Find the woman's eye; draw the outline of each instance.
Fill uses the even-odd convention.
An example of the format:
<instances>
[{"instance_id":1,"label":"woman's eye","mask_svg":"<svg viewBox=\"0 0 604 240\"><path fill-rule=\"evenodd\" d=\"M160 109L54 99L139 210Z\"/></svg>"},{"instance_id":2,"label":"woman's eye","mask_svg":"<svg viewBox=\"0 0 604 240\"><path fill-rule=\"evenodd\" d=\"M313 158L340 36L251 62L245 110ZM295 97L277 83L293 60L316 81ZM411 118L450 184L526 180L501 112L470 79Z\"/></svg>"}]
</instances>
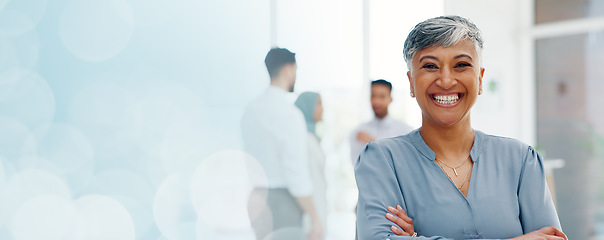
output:
<instances>
[{"instance_id":1,"label":"woman's eye","mask_svg":"<svg viewBox=\"0 0 604 240\"><path fill-rule=\"evenodd\" d=\"M434 64L429 63L424 65L423 64L422 68L431 69L437 69L438 67Z\"/></svg>"},{"instance_id":2,"label":"woman's eye","mask_svg":"<svg viewBox=\"0 0 604 240\"><path fill-rule=\"evenodd\" d=\"M472 66L468 63L462 62L459 63L455 66L459 68L463 67L467 67Z\"/></svg>"}]
</instances>

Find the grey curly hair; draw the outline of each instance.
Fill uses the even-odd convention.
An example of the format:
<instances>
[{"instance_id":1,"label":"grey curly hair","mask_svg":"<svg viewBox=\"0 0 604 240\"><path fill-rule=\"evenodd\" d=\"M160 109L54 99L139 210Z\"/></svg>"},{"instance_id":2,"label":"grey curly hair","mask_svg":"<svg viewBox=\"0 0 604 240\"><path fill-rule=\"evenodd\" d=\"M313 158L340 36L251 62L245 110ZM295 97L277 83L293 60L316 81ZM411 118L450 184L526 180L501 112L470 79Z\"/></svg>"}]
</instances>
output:
<instances>
[{"instance_id":1,"label":"grey curly hair","mask_svg":"<svg viewBox=\"0 0 604 240\"><path fill-rule=\"evenodd\" d=\"M458 16L441 16L439 17L431 18L417 24L410 32L404 44L404 58L407 64L408 69L412 70L412 59L417 52L425 48L435 46L449 47L454 45L465 39L471 40L475 45L479 60L481 59L481 54L483 46L483 41L481 31L472 22L465 18Z\"/></svg>"}]
</instances>

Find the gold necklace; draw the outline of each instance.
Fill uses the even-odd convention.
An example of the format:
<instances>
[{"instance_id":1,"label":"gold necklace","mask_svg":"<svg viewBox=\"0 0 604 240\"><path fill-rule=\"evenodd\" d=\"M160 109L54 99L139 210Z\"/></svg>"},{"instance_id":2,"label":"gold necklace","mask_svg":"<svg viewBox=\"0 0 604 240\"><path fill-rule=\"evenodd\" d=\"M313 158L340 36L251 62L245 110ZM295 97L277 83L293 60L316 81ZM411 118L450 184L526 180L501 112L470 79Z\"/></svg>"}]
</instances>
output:
<instances>
[{"instance_id":1,"label":"gold necklace","mask_svg":"<svg viewBox=\"0 0 604 240\"><path fill-rule=\"evenodd\" d=\"M470 170L467 172L465 177L461 185L462 186L457 187L457 186L451 177L444 169L441 164L437 162L437 163L443 170L443 171L455 186L461 191L466 182L470 172L472 171ZM457 174L455 171L456 175L457 177ZM462 165L458 166L461 167L461 166Z\"/></svg>"},{"instance_id":2,"label":"gold necklace","mask_svg":"<svg viewBox=\"0 0 604 240\"><path fill-rule=\"evenodd\" d=\"M463 161L460 165L456 167L452 167L447 164L443 161L439 159L435 158L435 160L440 162L446 166L452 169L453 169L454 173L456 176L457 178L458 174L456 170L456 169L461 167L467 163L468 162L464 160L466 160L470 157L470 153L467 157L462 160ZM440 165L442 169L442 165L439 164L439 167ZM443 170L444 172L444 169Z\"/></svg>"}]
</instances>

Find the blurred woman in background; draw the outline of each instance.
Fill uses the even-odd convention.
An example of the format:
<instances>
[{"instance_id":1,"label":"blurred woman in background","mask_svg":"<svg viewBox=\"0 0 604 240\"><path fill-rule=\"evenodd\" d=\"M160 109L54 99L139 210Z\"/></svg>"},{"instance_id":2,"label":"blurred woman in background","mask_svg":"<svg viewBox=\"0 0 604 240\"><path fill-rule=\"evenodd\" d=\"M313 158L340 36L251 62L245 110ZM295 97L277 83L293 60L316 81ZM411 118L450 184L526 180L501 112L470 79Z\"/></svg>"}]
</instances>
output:
<instances>
[{"instance_id":1,"label":"blurred woman in background","mask_svg":"<svg viewBox=\"0 0 604 240\"><path fill-rule=\"evenodd\" d=\"M325 157L320 144L320 139L317 135L316 130L316 123L322 120L323 109L320 94L313 92L302 92L294 103L303 113L307 126L307 142L309 162L309 168L314 190L312 195L317 213L323 225L324 232L326 233L325 227L327 219L326 181L324 171L325 173ZM304 221L306 230L310 228L310 219L306 216Z\"/></svg>"}]
</instances>

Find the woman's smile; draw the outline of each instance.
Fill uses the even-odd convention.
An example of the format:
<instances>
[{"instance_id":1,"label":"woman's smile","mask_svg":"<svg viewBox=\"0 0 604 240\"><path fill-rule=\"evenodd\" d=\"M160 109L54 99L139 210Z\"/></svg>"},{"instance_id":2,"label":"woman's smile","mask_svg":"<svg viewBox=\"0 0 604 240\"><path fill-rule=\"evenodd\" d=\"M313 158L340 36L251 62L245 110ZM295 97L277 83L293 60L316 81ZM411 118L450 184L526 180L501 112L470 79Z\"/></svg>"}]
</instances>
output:
<instances>
[{"instance_id":1,"label":"woman's smile","mask_svg":"<svg viewBox=\"0 0 604 240\"><path fill-rule=\"evenodd\" d=\"M461 100L464 96L464 94L462 93L436 93L434 94L430 94L430 97L435 104L440 107L453 107L458 105Z\"/></svg>"}]
</instances>

